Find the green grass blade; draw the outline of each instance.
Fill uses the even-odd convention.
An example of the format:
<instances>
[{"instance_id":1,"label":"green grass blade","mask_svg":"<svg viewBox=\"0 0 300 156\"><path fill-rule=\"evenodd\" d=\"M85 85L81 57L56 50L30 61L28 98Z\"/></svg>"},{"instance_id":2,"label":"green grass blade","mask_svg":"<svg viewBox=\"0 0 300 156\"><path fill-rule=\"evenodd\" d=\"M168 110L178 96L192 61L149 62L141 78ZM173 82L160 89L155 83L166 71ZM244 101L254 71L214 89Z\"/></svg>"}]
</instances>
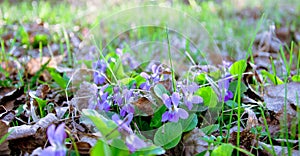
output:
<instances>
[{"instance_id":1,"label":"green grass blade","mask_svg":"<svg viewBox=\"0 0 300 156\"><path fill-rule=\"evenodd\" d=\"M171 69L172 80L173 90L175 93L176 91L176 83L175 74L173 66L171 54L170 45L169 37L168 32L169 34L168 29L166 26L166 34L168 46L168 52Z\"/></svg>"}]
</instances>

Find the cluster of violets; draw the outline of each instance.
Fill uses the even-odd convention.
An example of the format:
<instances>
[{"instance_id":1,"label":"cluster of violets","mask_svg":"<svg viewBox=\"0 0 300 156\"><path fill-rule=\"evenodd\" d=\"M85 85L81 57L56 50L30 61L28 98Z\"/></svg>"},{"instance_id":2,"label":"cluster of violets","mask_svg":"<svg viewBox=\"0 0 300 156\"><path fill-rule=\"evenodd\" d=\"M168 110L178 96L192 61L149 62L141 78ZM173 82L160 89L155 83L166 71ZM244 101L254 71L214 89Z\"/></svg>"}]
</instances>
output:
<instances>
[{"instance_id":1,"label":"cluster of violets","mask_svg":"<svg viewBox=\"0 0 300 156\"><path fill-rule=\"evenodd\" d=\"M122 88L119 86L114 87L113 91L113 95L109 95L109 93L105 91L108 86L108 84L103 85L99 90L97 105L90 105L89 109L97 109L105 111L111 110L111 105L117 105L120 109L120 114L123 118L127 114L134 113L134 107L132 104L134 97L138 96L137 92L132 91L138 89L149 91L151 87L160 82L171 78L170 74L163 74L163 69L162 65L153 64L151 69L151 73L141 72L143 73L139 74L147 80L143 83L137 89L135 83L131 88ZM200 88L196 83L192 83L189 85L182 85L178 87L177 92L174 92L170 95L164 94L162 97L163 102L168 109L168 111L163 114L162 118L162 122L170 121L173 122L177 122L180 118L184 119L188 117L188 112L184 109L179 107L180 104L185 104L188 110L192 110L194 104L198 104L203 103L203 99L199 96L193 94ZM99 84L105 84L105 75L106 66L104 60L100 60L95 63L95 69L99 71L94 73L94 83ZM226 78L221 81L219 81L218 85L222 92L219 96L219 101L225 100L225 102L234 97L233 96L232 92L228 90L231 79ZM95 73L101 73L100 75Z\"/></svg>"},{"instance_id":2,"label":"cluster of violets","mask_svg":"<svg viewBox=\"0 0 300 156\"><path fill-rule=\"evenodd\" d=\"M135 98L139 96L136 90L140 90L149 91L151 87L160 82L166 80L171 79L171 74L164 74L164 67L161 65L153 64L150 73L143 72L139 74L146 80L146 81L138 86L138 89L136 84L131 85L130 88L122 86L115 86L113 89L113 93L109 94L106 90L109 85L106 82L106 73L107 67L106 62L102 60L99 60L93 64L93 68L97 71L94 74L94 83L101 87L97 95L97 104L90 104L90 109L97 109L101 111L108 111L112 110L114 106L117 106L119 113L112 116L112 120L119 126L118 130L123 134L126 134L126 144L131 152L132 152L140 148L146 147L147 143L134 134L130 126L135 111L134 107L132 103ZM200 87L196 83L192 83L188 85L177 85L176 91L172 92L171 95L163 94L161 98L164 104L167 108L167 110L162 116L162 122L178 122L179 119L186 119L189 115L188 111L192 110L194 105L203 103L203 98L194 94ZM223 93L219 95L219 101L227 101L233 97L232 91L229 91L229 85L231 80L227 77L218 82L219 87ZM120 50L118 50L120 54L118 55L122 56ZM120 116L124 119L122 121L119 116Z\"/></svg>"},{"instance_id":3,"label":"cluster of violets","mask_svg":"<svg viewBox=\"0 0 300 156\"><path fill-rule=\"evenodd\" d=\"M160 82L166 80L171 79L171 74L164 74L164 67L161 65L153 64L150 73L143 72L139 74L146 80L144 83L140 84L138 88L136 84L132 84L130 88L122 86L115 86L111 95L107 90L109 85L106 80L107 63L103 60L99 60L93 63L93 68L95 71L93 76L94 80L94 83L100 87L98 91L96 104L92 103L89 105L89 109L95 109L106 112L111 111L113 106L117 106L119 113L112 116L112 120L119 126L118 131L125 136L125 142L129 150L133 152L141 148L147 147L147 143L136 135L131 128L130 124L133 118L135 110L132 103L139 93L135 90L140 90L149 91L151 87ZM179 119L186 119L189 115L188 111L192 110L194 105L203 103L203 98L194 94L200 87L195 83L190 84L182 85L177 85L176 91L172 92L171 95L163 94L161 98L164 104L167 108L167 111L162 114L162 122L178 122ZM62 156L66 155L65 143L66 135L64 128L66 124L62 123L56 129L54 125L49 126L47 133L48 139L51 145L42 151L41 155L49 155ZM222 92L219 96L219 101L223 101L225 102L233 98L233 93L229 89L229 85L231 80L229 76L227 76L218 82L218 85ZM118 49L119 56L122 56L120 49ZM120 116L124 119L123 120L119 118Z\"/></svg>"}]
</instances>

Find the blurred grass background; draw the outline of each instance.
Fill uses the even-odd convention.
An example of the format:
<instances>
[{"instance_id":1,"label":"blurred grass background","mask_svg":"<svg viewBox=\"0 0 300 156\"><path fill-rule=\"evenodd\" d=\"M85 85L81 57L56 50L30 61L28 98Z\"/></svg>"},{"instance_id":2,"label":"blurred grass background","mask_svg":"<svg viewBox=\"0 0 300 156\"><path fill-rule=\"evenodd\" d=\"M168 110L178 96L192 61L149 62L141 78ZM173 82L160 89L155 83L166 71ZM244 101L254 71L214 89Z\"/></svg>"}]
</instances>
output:
<instances>
[{"instance_id":1,"label":"blurred grass background","mask_svg":"<svg viewBox=\"0 0 300 156\"><path fill-rule=\"evenodd\" d=\"M0 10L0 34L4 34L8 27L13 27L16 23L21 24L33 22L42 22L47 25L54 25L57 29L64 28L71 30L78 31L79 36L83 37L81 29L86 28L88 31L93 25L98 24L100 20L110 15L119 11L138 6L149 5L155 5L171 7L187 13L201 22L216 42L221 52L229 53L229 56L236 57L243 56L249 45L251 38L255 35L255 31L258 21L264 13L265 19L260 30L267 30L271 24L275 24L277 28L287 26L293 29L299 29L300 21L300 2L297 0L254 0L217 0L213 1L209 0L160 0L156 1L138 0L113 0L109 1L101 0L67 0L59 2L57 1L22 1L14 0L12 1L2 0ZM149 34L142 34L146 36Z\"/></svg>"}]
</instances>

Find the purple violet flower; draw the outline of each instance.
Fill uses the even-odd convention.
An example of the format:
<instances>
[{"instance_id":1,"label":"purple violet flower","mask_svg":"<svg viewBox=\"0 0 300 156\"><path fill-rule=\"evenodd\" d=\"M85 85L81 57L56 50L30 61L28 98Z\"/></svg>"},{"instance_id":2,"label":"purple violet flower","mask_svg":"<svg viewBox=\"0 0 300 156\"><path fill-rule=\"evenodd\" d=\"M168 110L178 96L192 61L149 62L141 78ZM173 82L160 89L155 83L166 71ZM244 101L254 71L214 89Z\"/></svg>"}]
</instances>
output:
<instances>
[{"instance_id":1,"label":"purple violet flower","mask_svg":"<svg viewBox=\"0 0 300 156\"><path fill-rule=\"evenodd\" d=\"M131 104L130 104L132 100L135 95L134 95L133 91L126 88L122 90L122 95L120 92L120 88L116 87L114 89L114 93L113 98L114 104L116 104L121 107L120 114L121 116L125 116L127 114L134 113L134 106Z\"/></svg>"},{"instance_id":2,"label":"purple violet flower","mask_svg":"<svg viewBox=\"0 0 300 156\"><path fill-rule=\"evenodd\" d=\"M227 79L228 76L226 76L225 79L218 82L218 85L221 91L221 94L219 96L219 101L225 100L223 101L225 102L233 98L233 94L229 89L228 91L230 83L230 79Z\"/></svg>"},{"instance_id":3,"label":"purple violet flower","mask_svg":"<svg viewBox=\"0 0 300 156\"><path fill-rule=\"evenodd\" d=\"M176 92L174 92L171 96L171 97L166 94L163 94L162 97L163 101L165 105L168 109L162 116L162 122L169 121L174 122L176 122L180 119L178 118L186 119L188 116L188 112L185 110L181 108L178 108L179 103L180 101L180 97L178 93Z\"/></svg>"},{"instance_id":4,"label":"purple violet flower","mask_svg":"<svg viewBox=\"0 0 300 156\"><path fill-rule=\"evenodd\" d=\"M123 92L125 99L126 102L128 102L133 95L133 91L128 89L125 89L121 92Z\"/></svg>"},{"instance_id":5,"label":"purple violet flower","mask_svg":"<svg viewBox=\"0 0 300 156\"><path fill-rule=\"evenodd\" d=\"M143 90L150 91L151 86L149 81L147 79L146 82L145 82L139 85L141 86L139 88Z\"/></svg>"},{"instance_id":6,"label":"purple violet flower","mask_svg":"<svg viewBox=\"0 0 300 156\"><path fill-rule=\"evenodd\" d=\"M135 151L145 147L147 147L147 143L143 140L138 137L137 135L133 134L129 135L127 138L126 136L126 140L125 142L127 146L130 151L131 152L135 152Z\"/></svg>"},{"instance_id":7,"label":"purple violet flower","mask_svg":"<svg viewBox=\"0 0 300 156\"><path fill-rule=\"evenodd\" d=\"M109 95L109 93L107 92L105 92L105 90L108 86L107 84L103 86L102 86L100 90L99 89L99 93L96 94L97 98L97 102L95 105L95 99L93 98L90 99L88 108L91 109L97 109L106 111L106 112L110 110L110 106L108 97Z\"/></svg>"},{"instance_id":8,"label":"purple violet flower","mask_svg":"<svg viewBox=\"0 0 300 156\"><path fill-rule=\"evenodd\" d=\"M113 90L114 91L113 100L114 104L119 105L117 106L121 106L123 101L123 98L121 93L120 92L120 88L118 87L114 87Z\"/></svg>"},{"instance_id":9,"label":"purple violet flower","mask_svg":"<svg viewBox=\"0 0 300 156\"><path fill-rule=\"evenodd\" d=\"M93 75L94 79L94 83L98 85L101 85L105 83L106 79L105 75L107 66L105 61L103 60L98 60L98 61L93 63L93 69L98 71L96 73L95 71Z\"/></svg>"},{"instance_id":10,"label":"purple violet flower","mask_svg":"<svg viewBox=\"0 0 300 156\"><path fill-rule=\"evenodd\" d=\"M123 105L121 111L120 109L120 114L121 116L125 116L127 112L129 115L130 113L134 113L134 106L131 104L130 103L133 96L133 92L132 90L124 89L122 92L124 96L124 102L125 104Z\"/></svg>"},{"instance_id":11,"label":"purple violet flower","mask_svg":"<svg viewBox=\"0 0 300 156\"><path fill-rule=\"evenodd\" d=\"M184 95L184 104L189 108L187 109L191 110L193 106L193 104L198 104L203 102L203 101L202 97L198 96L199 95L194 95L194 91L195 92L198 90L199 86L197 84L193 83L190 85L186 86L182 86L182 91Z\"/></svg>"},{"instance_id":12,"label":"purple violet flower","mask_svg":"<svg viewBox=\"0 0 300 156\"><path fill-rule=\"evenodd\" d=\"M99 109L102 110L106 111L106 112L110 110L110 106L108 100L107 101L108 93L107 92L103 94L99 100L98 98L97 104Z\"/></svg>"},{"instance_id":13,"label":"purple violet flower","mask_svg":"<svg viewBox=\"0 0 300 156\"><path fill-rule=\"evenodd\" d=\"M106 111L106 112L110 110L110 106L108 100L108 94L109 96L108 92L104 92L105 90L108 86L109 85L107 85L103 86L100 90L99 94L99 98L97 102L97 105L100 110L102 110Z\"/></svg>"},{"instance_id":14,"label":"purple violet flower","mask_svg":"<svg viewBox=\"0 0 300 156\"><path fill-rule=\"evenodd\" d=\"M133 114L131 113L127 115L124 119L125 120L121 120L117 114L115 114L112 116L112 120L117 124L119 128L118 127L118 131L122 133L125 132L125 134L132 134L133 132L130 126L130 122L131 122L133 118Z\"/></svg>"},{"instance_id":15,"label":"purple violet flower","mask_svg":"<svg viewBox=\"0 0 300 156\"><path fill-rule=\"evenodd\" d=\"M126 113L129 114L133 114L134 112L134 106L132 104L128 103L126 104L122 107L120 111L120 115L124 117L126 114Z\"/></svg>"},{"instance_id":16,"label":"purple violet flower","mask_svg":"<svg viewBox=\"0 0 300 156\"><path fill-rule=\"evenodd\" d=\"M154 82L158 82L160 80L160 76L162 73L162 67L163 66L154 64L153 66L152 64L151 70L152 68L152 72L151 77L153 81Z\"/></svg>"},{"instance_id":17,"label":"purple violet flower","mask_svg":"<svg viewBox=\"0 0 300 156\"><path fill-rule=\"evenodd\" d=\"M144 72L141 72L140 74L144 79L145 77L146 81L144 83L140 84L140 89L141 89L149 91L151 87L150 81L151 77L151 76Z\"/></svg>"},{"instance_id":18,"label":"purple violet flower","mask_svg":"<svg viewBox=\"0 0 300 156\"><path fill-rule=\"evenodd\" d=\"M141 89L149 91L151 87L151 82L154 83L159 82L160 80L160 79L162 72L162 65L158 65L154 64L151 66L152 74L150 75L145 72L141 72L140 75L146 79L146 82L142 83L140 86ZM166 79L165 76L164 79Z\"/></svg>"},{"instance_id":19,"label":"purple violet flower","mask_svg":"<svg viewBox=\"0 0 300 156\"><path fill-rule=\"evenodd\" d=\"M51 145L52 146L49 146L42 151L40 155L60 156L64 156L66 155L65 140L67 136L64 129L65 125L66 124L62 123L55 129L55 125L53 123L52 125L48 127L47 132L48 139Z\"/></svg>"}]
</instances>

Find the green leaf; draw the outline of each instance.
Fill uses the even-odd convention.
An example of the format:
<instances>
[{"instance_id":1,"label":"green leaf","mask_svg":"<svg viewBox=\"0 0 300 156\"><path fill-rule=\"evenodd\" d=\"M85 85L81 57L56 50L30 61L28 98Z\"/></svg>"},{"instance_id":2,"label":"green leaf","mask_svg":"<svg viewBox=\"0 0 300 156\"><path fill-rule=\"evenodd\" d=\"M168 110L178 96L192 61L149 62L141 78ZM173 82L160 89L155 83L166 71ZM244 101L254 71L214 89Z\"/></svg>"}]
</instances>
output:
<instances>
[{"instance_id":1,"label":"green leaf","mask_svg":"<svg viewBox=\"0 0 300 156\"><path fill-rule=\"evenodd\" d=\"M201 128L201 131L207 135L209 135L214 132L218 130L219 130L219 125L217 124L212 124L214 125L210 125L203 128Z\"/></svg>"},{"instance_id":2,"label":"green leaf","mask_svg":"<svg viewBox=\"0 0 300 156\"><path fill-rule=\"evenodd\" d=\"M206 79L205 74L203 73L200 74L195 77L195 82L201 85L205 84L207 82Z\"/></svg>"},{"instance_id":3,"label":"green leaf","mask_svg":"<svg viewBox=\"0 0 300 156\"><path fill-rule=\"evenodd\" d=\"M238 85L238 80L234 80L236 81L231 82L228 89L229 90L233 93L233 96L235 94L237 85ZM247 89L247 86L242 82L241 81L240 92L243 93L246 91L247 91L248 87Z\"/></svg>"},{"instance_id":4,"label":"green leaf","mask_svg":"<svg viewBox=\"0 0 300 156\"><path fill-rule=\"evenodd\" d=\"M296 82L300 82L300 75L295 75L293 76L292 76L291 80L292 78L292 81Z\"/></svg>"},{"instance_id":5,"label":"green leaf","mask_svg":"<svg viewBox=\"0 0 300 156\"><path fill-rule=\"evenodd\" d=\"M119 56L116 52L115 54L114 48L113 48L110 46L108 46L108 48L110 52L106 55L105 54L105 59L108 60L112 58L117 59L119 59Z\"/></svg>"},{"instance_id":6,"label":"green leaf","mask_svg":"<svg viewBox=\"0 0 300 156\"><path fill-rule=\"evenodd\" d=\"M281 84L285 84L284 83L280 78L275 75L268 72L264 70L262 70L261 73L263 76L267 77L271 80L273 84L277 85Z\"/></svg>"},{"instance_id":7,"label":"green leaf","mask_svg":"<svg viewBox=\"0 0 300 156\"><path fill-rule=\"evenodd\" d=\"M211 108L216 106L218 102L218 97L214 91L210 86L206 86L208 87L203 87L198 89L195 93L195 95L201 96L203 98L203 102L205 106L207 106Z\"/></svg>"},{"instance_id":8,"label":"green leaf","mask_svg":"<svg viewBox=\"0 0 300 156\"><path fill-rule=\"evenodd\" d=\"M159 109L157 109L159 110L155 112L152 119L151 118L150 127L156 128L161 126L162 124L161 119L162 121L162 115L167 109L168 108L164 105L161 105Z\"/></svg>"},{"instance_id":9,"label":"green leaf","mask_svg":"<svg viewBox=\"0 0 300 156\"><path fill-rule=\"evenodd\" d=\"M166 94L170 95L169 91L161 84L156 84L154 87L154 92L156 95L157 96L161 99L162 99L162 95L165 94Z\"/></svg>"},{"instance_id":10,"label":"green leaf","mask_svg":"<svg viewBox=\"0 0 300 156\"><path fill-rule=\"evenodd\" d=\"M163 148L168 149L174 148L176 146L178 146L176 145L180 142L181 138L181 135L177 137L167 144L163 146Z\"/></svg>"},{"instance_id":11,"label":"green leaf","mask_svg":"<svg viewBox=\"0 0 300 156\"><path fill-rule=\"evenodd\" d=\"M224 103L231 108L235 108L239 106L238 105L235 101L229 100Z\"/></svg>"},{"instance_id":12,"label":"green leaf","mask_svg":"<svg viewBox=\"0 0 300 156\"><path fill-rule=\"evenodd\" d=\"M117 79L121 79L127 76L126 75L124 72L122 61L121 59L118 59L114 65L112 69Z\"/></svg>"},{"instance_id":13,"label":"green leaf","mask_svg":"<svg viewBox=\"0 0 300 156\"><path fill-rule=\"evenodd\" d=\"M146 82L146 79L140 75L138 75L135 77L134 78L137 84L137 88L139 88L142 83Z\"/></svg>"},{"instance_id":14,"label":"green leaf","mask_svg":"<svg viewBox=\"0 0 300 156\"><path fill-rule=\"evenodd\" d=\"M91 156L100 156L98 155L112 156L112 153L110 149L108 144L104 140L100 139L101 140L98 140L96 144L91 150Z\"/></svg>"},{"instance_id":15,"label":"green leaf","mask_svg":"<svg viewBox=\"0 0 300 156\"><path fill-rule=\"evenodd\" d=\"M22 104L20 105L19 105L15 112L16 112L16 116L19 117L23 112L24 114L25 110L24 108L27 108L23 106L26 104Z\"/></svg>"},{"instance_id":16,"label":"green leaf","mask_svg":"<svg viewBox=\"0 0 300 156\"><path fill-rule=\"evenodd\" d=\"M179 122L181 124L183 131L184 132L185 132L189 131L193 129L197 126L198 120L197 116L194 112L192 115L191 113L187 119L180 119Z\"/></svg>"},{"instance_id":17,"label":"green leaf","mask_svg":"<svg viewBox=\"0 0 300 156\"><path fill-rule=\"evenodd\" d=\"M113 88L115 88L111 85L108 85L106 89L105 88L104 92L108 92L109 94L113 94Z\"/></svg>"},{"instance_id":18,"label":"green leaf","mask_svg":"<svg viewBox=\"0 0 300 156\"><path fill-rule=\"evenodd\" d=\"M137 73L141 73L141 72L145 71L145 70L150 63L152 61L147 61L145 62L144 62L140 64L139 65L139 66L134 69Z\"/></svg>"},{"instance_id":19,"label":"green leaf","mask_svg":"<svg viewBox=\"0 0 300 156\"><path fill-rule=\"evenodd\" d=\"M197 155L194 156L205 156L209 155L209 151L207 150L206 150L202 152L197 154Z\"/></svg>"},{"instance_id":20,"label":"green leaf","mask_svg":"<svg viewBox=\"0 0 300 156\"><path fill-rule=\"evenodd\" d=\"M120 85L128 85L133 81L135 81L135 79L128 77L129 78L124 78L118 81L122 84Z\"/></svg>"},{"instance_id":21,"label":"green leaf","mask_svg":"<svg viewBox=\"0 0 300 156\"><path fill-rule=\"evenodd\" d=\"M154 143L159 146L163 146L165 149L169 149L176 146L179 142L182 134L182 128L181 124L176 123L172 122L169 122L161 126L156 132L154 136Z\"/></svg>"},{"instance_id":22,"label":"green leaf","mask_svg":"<svg viewBox=\"0 0 300 156\"><path fill-rule=\"evenodd\" d=\"M212 151L211 156L230 156L232 155L233 147L232 145L228 144L223 144L219 146Z\"/></svg>"},{"instance_id":23,"label":"green leaf","mask_svg":"<svg viewBox=\"0 0 300 156\"><path fill-rule=\"evenodd\" d=\"M237 61L230 66L229 71L231 75L237 75L243 73L246 69L247 64L246 60L241 60Z\"/></svg>"},{"instance_id":24,"label":"green leaf","mask_svg":"<svg viewBox=\"0 0 300 156\"><path fill-rule=\"evenodd\" d=\"M149 147L142 148L137 151L135 151L135 152L130 155L132 156L144 156L157 155L161 155L165 153L165 150L163 148L153 145L151 146L147 146Z\"/></svg>"},{"instance_id":25,"label":"green leaf","mask_svg":"<svg viewBox=\"0 0 300 156\"><path fill-rule=\"evenodd\" d=\"M116 138L114 139L113 139L110 145L110 148L113 156L125 156L129 155L129 151L124 141L120 139Z\"/></svg>"},{"instance_id":26,"label":"green leaf","mask_svg":"<svg viewBox=\"0 0 300 156\"><path fill-rule=\"evenodd\" d=\"M54 81L59 85L61 89L65 90L67 86L69 80L64 78L53 68L47 68L47 69L49 72Z\"/></svg>"},{"instance_id":27,"label":"green leaf","mask_svg":"<svg viewBox=\"0 0 300 156\"><path fill-rule=\"evenodd\" d=\"M214 79L219 79L220 78L222 74L220 70L216 70L216 71L209 72L208 75Z\"/></svg>"},{"instance_id":28,"label":"green leaf","mask_svg":"<svg viewBox=\"0 0 300 156\"><path fill-rule=\"evenodd\" d=\"M118 125L113 121L109 119L107 119L96 111L95 110L87 109L83 109L82 111L84 116L86 116L92 121L103 136L107 137L106 139L110 140L111 139L118 137L120 134L117 130Z\"/></svg>"}]
</instances>

